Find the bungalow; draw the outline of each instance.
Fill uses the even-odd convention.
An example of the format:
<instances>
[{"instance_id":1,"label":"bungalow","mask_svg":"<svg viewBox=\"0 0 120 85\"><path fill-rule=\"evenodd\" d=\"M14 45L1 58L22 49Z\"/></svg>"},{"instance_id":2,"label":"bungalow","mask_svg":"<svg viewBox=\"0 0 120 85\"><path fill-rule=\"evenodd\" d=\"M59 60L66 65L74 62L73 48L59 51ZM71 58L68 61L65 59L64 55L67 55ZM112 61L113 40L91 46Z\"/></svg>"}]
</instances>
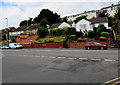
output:
<instances>
[{"instance_id":1,"label":"bungalow","mask_svg":"<svg viewBox=\"0 0 120 85\"><path fill-rule=\"evenodd\" d=\"M99 24L103 24L106 28L107 30L108 28L108 21L106 17L102 17L100 18L93 19L87 20L83 19L79 21L76 25L76 30L78 31L82 30L81 31L89 30L93 30L94 27L98 27Z\"/></svg>"},{"instance_id":2,"label":"bungalow","mask_svg":"<svg viewBox=\"0 0 120 85\"><path fill-rule=\"evenodd\" d=\"M52 24L50 28L52 29L55 28L62 28L67 27L71 27L68 23L64 22L62 23L58 23Z\"/></svg>"}]
</instances>

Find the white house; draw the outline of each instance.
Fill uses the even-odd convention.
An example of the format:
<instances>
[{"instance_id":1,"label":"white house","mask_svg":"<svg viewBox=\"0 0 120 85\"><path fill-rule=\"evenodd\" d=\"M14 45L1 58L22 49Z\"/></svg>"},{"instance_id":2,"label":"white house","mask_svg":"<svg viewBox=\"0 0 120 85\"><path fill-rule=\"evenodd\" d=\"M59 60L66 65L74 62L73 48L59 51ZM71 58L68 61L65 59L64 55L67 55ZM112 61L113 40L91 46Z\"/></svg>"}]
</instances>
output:
<instances>
[{"instance_id":1,"label":"white house","mask_svg":"<svg viewBox=\"0 0 120 85\"><path fill-rule=\"evenodd\" d=\"M57 28L62 28L67 27L71 27L68 23L64 22L62 23L58 23L52 24L50 28L52 29Z\"/></svg>"},{"instance_id":2,"label":"white house","mask_svg":"<svg viewBox=\"0 0 120 85\"><path fill-rule=\"evenodd\" d=\"M91 30L91 22L88 21L84 19L80 20L76 25L76 30L78 31L82 30L80 31Z\"/></svg>"},{"instance_id":3,"label":"white house","mask_svg":"<svg viewBox=\"0 0 120 85\"><path fill-rule=\"evenodd\" d=\"M71 27L68 23L64 22L57 27L59 28L70 27Z\"/></svg>"},{"instance_id":4,"label":"white house","mask_svg":"<svg viewBox=\"0 0 120 85\"><path fill-rule=\"evenodd\" d=\"M103 24L106 28L106 29L110 29L108 27L108 21L106 17L103 17L94 19L87 20L83 19L79 21L76 25L76 30L78 31L82 30L81 31L89 30L93 30L94 27L98 27L99 24Z\"/></svg>"}]
</instances>

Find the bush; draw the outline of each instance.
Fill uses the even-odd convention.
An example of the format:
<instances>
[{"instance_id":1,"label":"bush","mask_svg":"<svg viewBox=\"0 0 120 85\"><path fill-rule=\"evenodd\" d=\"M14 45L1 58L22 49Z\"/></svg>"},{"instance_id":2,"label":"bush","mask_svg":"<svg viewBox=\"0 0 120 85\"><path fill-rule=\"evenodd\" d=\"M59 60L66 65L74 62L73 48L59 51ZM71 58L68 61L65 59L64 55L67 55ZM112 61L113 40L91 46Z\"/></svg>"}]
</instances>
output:
<instances>
[{"instance_id":1,"label":"bush","mask_svg":"<svg viewBox=\"0 0 120 85\"><path fill-rule=\"evenodd\" d=\"M76 32L76 37L79 38L77 37L82 37L83 36L83 32L81 30Z\"/></svg>"},{"instance_id":2,"label":"bush","mask_svg":"<svg viewBox=\"0 0 120 85\"><path fill-rule=\"evenodd\" d=\"M62 28L62 34L65 35L72 35L76 34L76 29L73 27L66 27Z\"/></svg>"},{"instance_id":3,"label":"bush","mask_svg":"<svg viewBox=\"0 0 120 85\"><path fill-rule=\"evenodd\" d=\"M39 36L39 37L43 38L49 33L47 28L43 26L41 26L38 28L38 32L37 32Z\"/></svg>"},{"instance_id":4,"label":"bush","mask_svg":"<svg viewBox=\"0 0 120 85\"><path fill-rule=\"evenodd\" d=\"M51 30L50 33L50 34L54 36L58 36L62 35L62 28L55 28Z\"/></svg>"},{"instance_id":5,"label":"bush","mask_svg":"<svg viewBox=\"0 0 120 85\"><path fill-rule=\"evenodd\" d=\"M93 31L91 30L89 30L88 33L88 38L94 38L95 36Z\"/></svg>"},{"instance_id":6,"label":"bush","mask_svg":"<svg viewBox=\"0 0 120 85\"><path fill-rule=\"evenodd\" d=\"M75 41L76 39L76 35L71 35L70 37L70 41Z\"/></svg>"},{"instance_id":7,"label":"bush","mask_svg":"<svg viewBox=\"0 0 120 85\"><path fill-rule=\"evenodd\" d=\"M100 34L103 38L104 37L108 38L109 37L109 33L107 32L103 32Z\"/></svg>"},{"instance_id":8,"label":"bush","mask_svg":"<svg viewBox=\"0 0 120 85\"><path fill-rule=\"evenodd\" d=\"M105 32L106 32L106 27L102 24L101 23L98 27L97 31L98 33Z\"/></svg>"}]
</instances>

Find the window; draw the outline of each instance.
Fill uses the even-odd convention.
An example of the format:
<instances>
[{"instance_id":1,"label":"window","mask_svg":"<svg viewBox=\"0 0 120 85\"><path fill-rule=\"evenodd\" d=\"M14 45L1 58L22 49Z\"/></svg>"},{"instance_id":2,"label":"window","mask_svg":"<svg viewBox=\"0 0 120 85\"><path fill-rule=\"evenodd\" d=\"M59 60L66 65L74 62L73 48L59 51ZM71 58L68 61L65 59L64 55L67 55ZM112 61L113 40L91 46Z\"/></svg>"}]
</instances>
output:
<instances>
[{"instance_id":1,"label":"window","mask_svg":"<svg viewBox=\"0 0 120 85\"><path fill-rule=\"evenodd\" d=\"M86 24L81 24L80 27L82 29L86 29Z\"/></svg>"}]
</instances>

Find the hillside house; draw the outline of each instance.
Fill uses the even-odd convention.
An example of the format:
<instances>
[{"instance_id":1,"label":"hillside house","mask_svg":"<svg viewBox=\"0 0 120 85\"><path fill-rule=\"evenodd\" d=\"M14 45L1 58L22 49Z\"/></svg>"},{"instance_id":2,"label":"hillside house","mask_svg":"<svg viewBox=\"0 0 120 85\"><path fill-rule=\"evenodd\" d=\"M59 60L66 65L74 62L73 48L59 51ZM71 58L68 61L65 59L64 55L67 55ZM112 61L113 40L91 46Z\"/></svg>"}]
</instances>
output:
<instances>
[{"instance_id":1,"label":"hillside house","mask_svg":"<svg viewBox=\"0 0 120 85\"><path fill-rule=\"evenodd\" d=\"M81 20L77 23L76 24L76 30L78 31L82 30L81 31L89 30L93 30L94 27L98 27L99 24L103 24L106 28L107 30L108 28L108 21L106 17L101 17L103 18L99 18L87 20L83 19Z\"/></svg>"}]
</instances>

